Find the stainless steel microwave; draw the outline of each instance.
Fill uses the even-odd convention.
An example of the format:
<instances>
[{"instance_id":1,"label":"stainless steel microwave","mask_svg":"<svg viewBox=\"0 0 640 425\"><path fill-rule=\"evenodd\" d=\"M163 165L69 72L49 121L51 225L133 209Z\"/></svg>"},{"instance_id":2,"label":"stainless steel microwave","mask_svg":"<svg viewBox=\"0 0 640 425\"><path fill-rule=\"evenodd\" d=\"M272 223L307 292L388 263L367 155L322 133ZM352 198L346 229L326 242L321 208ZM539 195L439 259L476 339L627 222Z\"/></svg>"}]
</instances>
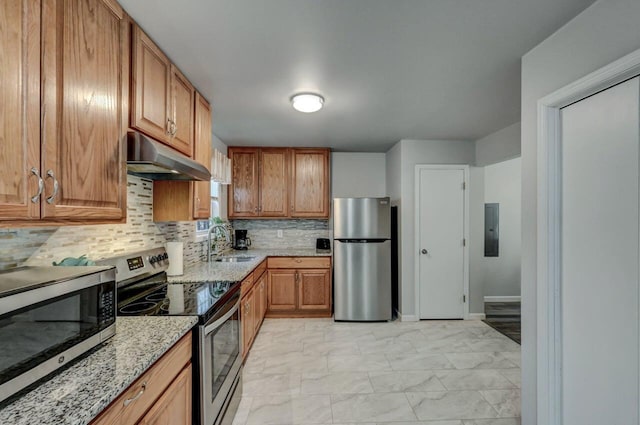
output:
<instances>
[{"instance_id":1,"label":"stainless steel microwave","mask_svg":"<svg viewBox=\"0 0 640 425\"><path fill-rule=\"evenodd\" d=\"M0 272L0 403L33 383L55 371L115 334L116 298L115 268L110 267L24 267Z\"/></svg>"}]
</instances>

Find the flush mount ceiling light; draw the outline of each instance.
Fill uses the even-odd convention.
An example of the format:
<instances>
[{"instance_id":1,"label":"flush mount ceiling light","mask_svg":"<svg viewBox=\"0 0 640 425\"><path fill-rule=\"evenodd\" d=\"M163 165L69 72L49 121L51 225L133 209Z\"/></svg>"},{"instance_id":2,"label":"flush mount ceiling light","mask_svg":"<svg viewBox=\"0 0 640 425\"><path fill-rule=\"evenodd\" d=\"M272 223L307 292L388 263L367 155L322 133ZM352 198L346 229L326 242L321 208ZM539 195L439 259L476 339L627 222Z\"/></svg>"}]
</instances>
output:
<instances>
[{"instance_id":1,"label":"flush mount ceiling light","mask_svg":"<svg viewBox=\"0 0 640 425\"><path fill-rule=\"evenodd\" d=\"M293 108L300 112L309 113L315 112L319 110L323 107L324 99L322 96L316 94L310 93L300 93L291 97L291 101Z\"/></svg>"}]
</instances>

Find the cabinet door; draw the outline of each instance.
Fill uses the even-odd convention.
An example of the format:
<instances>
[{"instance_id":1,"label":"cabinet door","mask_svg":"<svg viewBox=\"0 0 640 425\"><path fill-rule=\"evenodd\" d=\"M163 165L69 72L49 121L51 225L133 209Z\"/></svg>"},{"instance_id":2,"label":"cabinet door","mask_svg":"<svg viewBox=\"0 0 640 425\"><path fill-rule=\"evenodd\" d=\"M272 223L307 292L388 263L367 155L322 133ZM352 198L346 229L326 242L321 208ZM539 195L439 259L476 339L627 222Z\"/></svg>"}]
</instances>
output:
<instances>
[{"instance_id":1,"label":"cabinet door","mask_svg":"<svg viewBox=\"0 0 640 425\"><path fill-rule=\"evenodd\" d=\"M135 26L133 36L133 94L131 113L131 126L136 128L158 140L167 143L170 137L169 131L170 123L170 85L171 65L169 60L153 42L139 27Z\"/></svg>"},{"instance_id":2,"label":"cabinet door","mask_svg":"<svg viewBox=\"0 0 640 425\"><path fill-rule=\"evenodd\" d=\"M288 196L289 166L289 150L285 148L261 148L260 153L260 195L259 210L260 216L267 217L288 217Z\"/></svg>"},{"instance_id":3,"label":"cabinet door","mask_svg":"<svg viewBox=\"0 0 640 425\"><path fill-rule=\"evenodd\" d=\"M91 0L81 1L44 0L42 11L43 51L42 82L42 156L42 170L45 174L45 197L42 217L84 220L91 219L122 219L126 217L126 114L128 101L129 63L129 25L122 9L112 0Z\"/></svg>"},{"instance_id":4,"label":"cabinet door","mask_svg":"<svg viewBox=\"0 0 640 425\"><path fill-rule=\"evenodd\" d=\"M211 116L211 109L209 103L198 93L196 93L195 116L196 127L195 136L194 157L196 161L204 165L209 169L211 168L211 139L212 135ZM193 183L193 200L194 204L193 208L194 214L193 218L200 218L205 219L210 217L211 213L211 181L200 181Z\"/></svg>"},{"instance_id":5,"label":"cabinet door","mask_svg":"<svg viewBox=\"0 0 640 425\"><path fill-rule=\"evenodd\" d=\"M265 288L266 274L263 274L261 278L258 281L255 286L255 293L254 297L255 301L255 311L254 320L255 334L257 334L261 324L264 316L265 306L265 294L266 290Z\"/></svg>"},{"instance_id":6,"label":"cabinet door","mask_svg":"<svg viewBox=\"0 0 640 425\"><path fill-rule=\"evenodd\" d=\"M326 269L319 270L298 270L298 308L301 310L327 310L331 308L331 291L330 270Z\"/></svg>"},{"instance_id":7,"label":"cabinet door","mask_svg":"<svg viewBox=\"0 0 640 425\"><path fill-rule=\"evenodd\" d=\"M169 145L189 157L193 157L194 143L194 117L195 89L182 73L173 65L171 65L171 76L170 80L171 88L170 100L171 110L171 118L172 122L170 128L172 137L169 140Z\"/></svg>"},{"instance_id":8,"label":"cabinet door","mask_svg":"<svg viewBox=\"0 0 640 425\"><path fill-rule=\"evenodd\" d=\"M279 311L296 310L296 270L288 270L272 270L268 271L268 311Z\"/></svg>"},{"instance_id":9,"label":"cabinet door","mask_svg":"<svg viewBox=\"0 0 640 425\"><path fill-rule=\"evenodd\" d=\"M0 2L0 48L2 59L2 69L0 73L0 96L2 100L0 111L0 219L39 219L41 197L37 196L38 190L38 178L36 174L40 173L40 18L40 0L13 0ZM30 199L35 196L34 201Z\"/></svg>"},{"instance_id":10,"label":"cabinet door","mask_svg":"<svg viewBox=\"0 0 640 425\"><path fill-rule=\"evenodd\" d=\"M259 326L261 322L261 316L260 318L261 310L261 294L260 292L259 281L255 286L251 300L252 305L253 319L253 333L254 339L257 334Z\"/></svg>"},{"instance_id":11,"label":"cabinet door","mask_svg":"<svg viewBox=\"0 0 640 425\"><path fill-rule=\"evenodd\" d=\"M241 320L242 324L242 336L243 358L247 354L253 338L254 334L253 305L253 297L254 293L252 289L246 296L242 298L240 309Z\"/></svg>"},{"instance_id":12,"label":"cabinet door","mask_svg":"<svg viewBox=\"0 0 640 425\"><path fill-rule=\"evenodd\" d=\"M258 175L259 149L253 148L229 148L228 153L232 163L232 181L228 188L229 193L228 206L229 218L248 217L253 217L258 216L259 194Z\"/></svg>"},{"instance_id":13,"label":"cabinet door","mask_svg":"<svg viewBox=\"0 0 640 425\"><path fill-rule=\"evenodd\" d=\"M329 151L324 149L292 149L291 195L292 199L291 214L292 217L329 217Z\"/></svg>"},{"instance_id":14,"label":"cabinet door","mask_svg":"<svg viewBox=\"0 0 640 425\"><path fill-rule=\"evenodd\" d=\"M190 363L176 378L141 420L138 425L192 425L192 367Z\"/></svg>"}]
</instances>

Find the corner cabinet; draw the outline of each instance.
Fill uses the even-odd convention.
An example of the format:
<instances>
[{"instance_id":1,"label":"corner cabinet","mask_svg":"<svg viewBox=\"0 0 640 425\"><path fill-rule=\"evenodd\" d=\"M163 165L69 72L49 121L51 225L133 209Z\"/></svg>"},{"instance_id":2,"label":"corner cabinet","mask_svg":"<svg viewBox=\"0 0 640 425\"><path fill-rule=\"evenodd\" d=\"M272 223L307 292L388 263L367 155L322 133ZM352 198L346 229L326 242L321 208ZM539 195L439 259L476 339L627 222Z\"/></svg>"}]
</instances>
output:
<instances>
[{"instance_id":1,"label":"corner cabinet","mask_svg":"<svg viewBox=\"0 0 640 425\"><path fill-rule=\"evenodd\" d=\"M129 78L129 21L121 7L113 0L88 0L81 2L57 0L3 2L0 8L0 22L9 27L0 31L4 68L0 78L0 95L4 99L0 134L5 141L0 146L0 219L25 222L41 220L53 223L72 222L117 222L126 218L126 200L125 137L126 133Z\"/></svg>"},{"instance_id":2,"label":"corner cabinet","mask_svg":"<svg viewBox=\"0 0 640 425\"><path fill-rule=\"evenodd\" d=\"M178 69L159 48L138 26L134 25L133 32L132 53L133 95L131 107L130 122L131 126L190 157L194 155L194 109L195 89Z\"/></svg>"},{"instance_id":3,"label":"corner cabinet","mask_svg":"<svg viewBox=\"0 0 640 425\"><path fill-rule=\"evenodd\" d=\"M229 188L228 214L230 219L253 218L329 218L329 149L270 148L260 147L229 147L229 154L232 164L232 182Z\"/></svg>"},{"instance_id":4,"label":"corner cabinet","mask_svg":"<svg viewBox=\"0 0 640 425\"><path fill-rule=\"evenodd\" d=\"M186 181L158 180L153 182L153 221L188 221L196 219L209 219L211 207L210 196L210 181L200 181L194 182ZM211 109L208 102L200 94L196 92L195 103L195 160L209 169L211 162Z\"/></svg>"},{"instance_id":5,"label":"corner cabinet","mask_svg":"<svg viewBox=\"0 0 640 425\"><path fill-rule=\"evenodd\" d=\"M212 129L212 114L210 105L205 98L196 92L195 105L195 142L194 159L198 162L204 165L211 171ZM211 181L192 182L193 190L192 200L193 204L193 218L198 219L208 219L211 215Z\"/></svg>"},{"instance_id":6,"label":"corner cabinet","mask_svg":"<svg viewBox=\"0 0 640 425\"><path fill-rule=\"evenodd\" d=\"M331 257L269 257L268 262L268 303L266 317L330 317L332 308L331 281Z\"/></svg>"}]
</instances>

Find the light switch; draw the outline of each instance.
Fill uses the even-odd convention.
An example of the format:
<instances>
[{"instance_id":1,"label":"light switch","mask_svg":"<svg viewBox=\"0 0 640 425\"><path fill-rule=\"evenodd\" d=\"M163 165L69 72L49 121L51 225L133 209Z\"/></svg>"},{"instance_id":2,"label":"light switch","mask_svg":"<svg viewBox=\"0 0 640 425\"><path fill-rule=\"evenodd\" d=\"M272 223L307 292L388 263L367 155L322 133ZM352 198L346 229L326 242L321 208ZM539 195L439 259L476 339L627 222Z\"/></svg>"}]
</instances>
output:
<instances>
[{"instance_id":1,"label":"light switch","mask_svg":"<svg viewBox=\"0 0 640 425\"><path fill-rule=\"evenodd\" d=\"M282 229L278 229L277 232L277 237L279 238L283 238L283 231Z\"/></svg>"}]
</instances>

